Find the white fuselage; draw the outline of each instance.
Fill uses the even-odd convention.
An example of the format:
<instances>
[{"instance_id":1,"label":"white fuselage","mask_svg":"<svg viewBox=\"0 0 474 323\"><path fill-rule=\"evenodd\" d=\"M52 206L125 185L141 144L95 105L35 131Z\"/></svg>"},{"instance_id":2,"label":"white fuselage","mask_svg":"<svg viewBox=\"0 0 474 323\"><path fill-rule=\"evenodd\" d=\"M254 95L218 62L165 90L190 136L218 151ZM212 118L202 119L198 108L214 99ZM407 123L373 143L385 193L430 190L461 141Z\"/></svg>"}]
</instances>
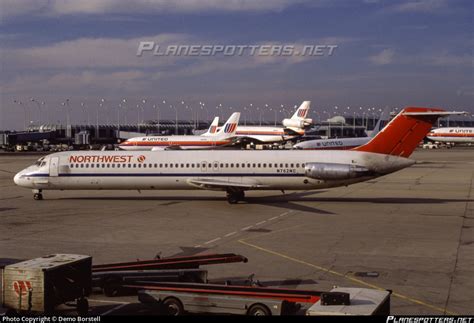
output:
<instances>
[{"instance_id":1,"label":"white fuselage","mask_svg":"<svg viewBox=\"0 0 474 323\"><path fill-rule=\"evenodd\" d=\"M175 147L181 149L208 149L231 144L231 139L224 139L213 136L200 136L157 136L137 137L128 140L119 145L120 149L128 151L142 151L155 149L166 149Z\"/></svg>"},{"instance_id":2,"label":"white fuselage","mask_svg":"<svg viewBox=\"0 0 474 323\"><path fill-rule=\"evenodd\" d=\"M294 138L298 136L297 134L293 135L285 134L285 128L281 127L257 126L237 126L236 137L255 139L257 141L264 143L269 143L285 141ZM304 130L301 128L301 135L304 135Z\"/></svg>"},{"instance_id":3,"label":"white fuselage","mask_svg":"<svg viewBox=\"0 0 474 323\"><path fill-rule=\"evenodd\" d=\"M474 127L468 127L460 128L450 127L448 128L440 128L432 130L431 132L427 134L427 138L431 140L440 142L459 143L474 143Z\"/></svg>"},{"instance_id":4,"label":"white fuselage","mask_svg":"<svg viewBox=\"0 0 474 323\"><path fill-rule=\"evenodd\" d=\"M356 147L361 146L369 142L373 137L361 137L359 138L351 138L329 139L319 139L304 141L297 144L292 147L298 149L311 150L344 150L351 149Z\"/></svg>"},{"instance_id":5,"label":"white fuselage","mask_svg":"<svg viewBox=\"0 0 474 323\"><path fill-rule=\"evenodd\" d=\"M72 189L116 189L165 190L196 189L190 182L202 180L249 184L254 184L255 189L278 190L304 190L349 185L393 172L411 165L415 162L406 158L372 153L352 151L273 151L221 150L200 151L84 151L55 153L45 157L35 165L29 167L18 173L14 179L16 184L25 187L45 190ZM305 175L305 166L309 163L334 163L367 167L371 172L370 176L345 180L323 180L310 178Z\"/></svg>"}]
</instances>

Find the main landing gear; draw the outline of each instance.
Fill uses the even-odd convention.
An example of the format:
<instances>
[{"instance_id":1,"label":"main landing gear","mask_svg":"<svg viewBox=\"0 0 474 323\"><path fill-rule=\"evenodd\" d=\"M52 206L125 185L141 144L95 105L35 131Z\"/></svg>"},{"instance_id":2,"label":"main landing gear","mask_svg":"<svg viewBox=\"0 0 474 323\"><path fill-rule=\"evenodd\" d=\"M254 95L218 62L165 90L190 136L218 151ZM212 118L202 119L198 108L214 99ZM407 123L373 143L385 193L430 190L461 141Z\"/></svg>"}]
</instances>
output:
<instances>
[{"instance_id":1,"label":"main landing gear","mask_svg":"<svg viewBox=\"0 0 474 323\"><path fill-rule=\"evenodd\" d=\"M42 190L33 190L34 195L33 196L34 200L43 200Z\"/></svg>"},{"instance_id":2,"label":"main landing gear","mask_svg":"<svg viewBox=\"0 0 474 323\"><path fill-rule=\"evenodd\" d=\"M227 190L227 195L228 203L231 204L235 204L239 202L239 201L243 201L245 199L245 195L244 191L238 190L239 191Z\"/></svg>"}]
</instances>

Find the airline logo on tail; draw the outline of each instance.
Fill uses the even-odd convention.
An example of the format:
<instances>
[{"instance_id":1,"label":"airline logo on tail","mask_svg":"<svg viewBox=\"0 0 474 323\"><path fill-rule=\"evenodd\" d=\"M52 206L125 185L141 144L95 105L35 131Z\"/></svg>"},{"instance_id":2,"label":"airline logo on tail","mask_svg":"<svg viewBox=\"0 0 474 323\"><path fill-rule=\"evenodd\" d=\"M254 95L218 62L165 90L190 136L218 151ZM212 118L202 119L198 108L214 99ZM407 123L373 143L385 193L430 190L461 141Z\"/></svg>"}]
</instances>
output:
<instances>
[{"instance_id":1,"label":"airline logo on tail","mask_svg":"<svg viewBox=\"0 0 474 323\"><path fill-rule=\"evenodd\" d=\"M230 133L234 132L237 126L237 124L235 123L229 123L228 125L227 123L224 129L225 134L226 133Z\"/></svg>"},{"instance_id":2,"label":"airline logo on tail","mask_svg":"<svg viewBox=\"0 0 474 323\"><path fill-rule=\"evenodd\" d=\"M295 112L291 118L289 119L284 119L282 122L283 126L292 130L298 133L300 133L302 129L306 128L312 124L312 119L308 118L306 118L309 110L310 108L311 101L303 101L303 102Z\"/></svg>"},{"instance_id":3,"label":"airline logo on tail","mask_svg":"<svg viewBox=\"0 0 474 323\"><path fill-rule=\"evenodd\" d=\"M301 105L299 106L297 110L294 114L291 119L305 119L307 115L310 108L311 101L303 101Z\"/></svg>"},{"instance_id":4,"label":"airline logo on tail","mask_svg":"<svg viewBox=\"0 0 474 323\"><path fill-rule=\"evenodd\" d=\"M301 118L305 118L308 112L308 109L306 108L304 109L299 109L297 112L297 116Z\"/></svg>"},{"instance_id":5,"label":"airline logo on tail","mask_svg":"<svg viewBox=\"0 0 474 323\"><path fill-rule=\"evenodd\" d=\"M216 134L216 136L217 136L222 139L226 139L230 138L234 136L236 132L240 117L240 113L238 112L234 112L229 118L224 125L220 128Z\"/></svg>"},{"instance_id":6,"label":"airline logo on tail","mask_svg":"<svg viewBox=\"0 0 474 323\"><path fill-rule=\"evenodd\" d=\"M209 128L206 132L201 135L204 136L211 136L215 135L218 131L218 126L219 118L217 115L213 120Z\"/></svg>"}]
</instances>

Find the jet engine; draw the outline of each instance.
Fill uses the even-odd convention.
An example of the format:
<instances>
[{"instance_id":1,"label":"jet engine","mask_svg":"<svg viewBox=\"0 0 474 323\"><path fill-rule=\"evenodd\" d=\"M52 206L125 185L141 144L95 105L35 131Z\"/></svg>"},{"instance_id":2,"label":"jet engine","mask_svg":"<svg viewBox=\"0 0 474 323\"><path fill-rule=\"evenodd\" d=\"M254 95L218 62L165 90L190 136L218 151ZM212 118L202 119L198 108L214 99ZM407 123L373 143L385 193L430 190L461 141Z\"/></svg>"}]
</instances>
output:
<instances>
[{"instance_id":1,"label":"jet engine","mask_svg":"<svg viewBox=\"0 0 474 323\"><path fill-rule=\"evenodd\" d=\"M328 180L339 180L350 179L369 175L370 171L366 168L361 166L344 164L326 163L307 163L305 166L305 176L313 179Z\"/></svg>"},{"instance_id":2,"label":"jet engine","mask_svg":"<svg viewBox=\"0 0 474 323\"><path fill-rule=\"evenodd\" d=\"M301 128L301 129L311 125L312 123L312 119L308 118L306 119L297 120L293 119L283 119L282 124L286 127Z\"/></svg>"}]
</instances>

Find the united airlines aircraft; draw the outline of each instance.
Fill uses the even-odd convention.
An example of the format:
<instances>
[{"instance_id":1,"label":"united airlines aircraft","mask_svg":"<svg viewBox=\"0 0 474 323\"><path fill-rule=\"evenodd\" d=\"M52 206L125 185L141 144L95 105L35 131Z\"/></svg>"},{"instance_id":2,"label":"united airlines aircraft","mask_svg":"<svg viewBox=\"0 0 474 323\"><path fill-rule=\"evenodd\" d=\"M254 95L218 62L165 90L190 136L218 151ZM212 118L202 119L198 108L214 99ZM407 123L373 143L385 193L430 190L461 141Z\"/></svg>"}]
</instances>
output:
<instances>
[{"instance_id":1,"label":"united airlines aircraft","mask_svg":"<svg viewBox=\"0 0 474 323\"><path fill-rule=\"evenodd\" d=\"M446 128L438 128L433 130L427 134L427 138L433 141L449 143L474 143L474 127L457 127L459 128L454 127Z\"/></svg>"},{"instance_id":2,"label":"united airlines aircraft","mask_svg":"<svg viewBox=\"0 0 474 323\"><path fill-rule=\"evenodd\" d=\"M137 137L129 139L119 145L119 149L130 151L158 150L179 149L207 149L229 145L233 143L232 139L235 138L236 131L240 116L240 112L234 112L231 116L221 128L217 130L218 117L216 117L212 123L208 131L202 135L180 136L155 136Z\"/></svg>"},{"instance_id":3,"label":"united airlines aircraft","mask_svg":"<svg viewBox=\"0 0 474 323\"><path fill-rule=\"evenodd\" d=\"M352 149L365 144L371 140L374 136L378 134L383 127L385 122L388 121L389 115L389 110L385 109L381 115L370 136L366 137L339 138L323 139L319 139L303 141L294 145L293 148L297 149L312 150L343 150Z\"/></svg>"},{"instance_id":4,"label":"united airlines aircraft","mask_svg":"<svg viewBox=\"0 0 474 323\"><path fill-rule=\"evenodd\" d=\"M307 117L311 102L309 101L304 101L290 119L283 119L282 123L284 127L258 126L245 126L239 125L236 131L236 135L241 141L265 143L273 143L285 141L301 136L305 134L305 129L312 124L312 119L308 118Z\"/></svg>"}]
</instances>

